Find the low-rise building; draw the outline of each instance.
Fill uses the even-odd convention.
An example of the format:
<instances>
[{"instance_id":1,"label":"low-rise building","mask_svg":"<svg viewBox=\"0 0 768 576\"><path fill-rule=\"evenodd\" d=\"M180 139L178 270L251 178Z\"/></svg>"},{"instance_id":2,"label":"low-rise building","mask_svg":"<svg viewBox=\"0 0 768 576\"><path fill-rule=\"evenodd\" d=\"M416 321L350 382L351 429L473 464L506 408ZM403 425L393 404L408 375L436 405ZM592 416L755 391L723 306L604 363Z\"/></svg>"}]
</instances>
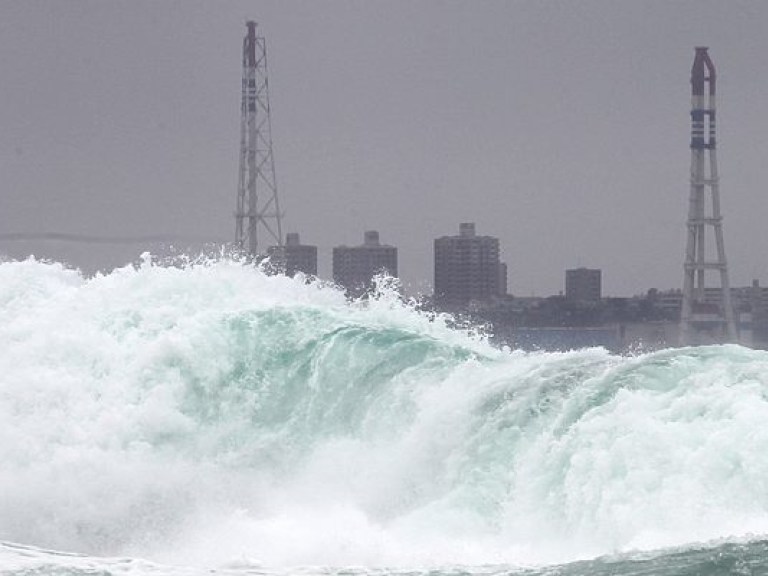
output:
<instances>
[{"instance_id":1,"label":"low-rise building","mask_svg":"<svg viewBox=\"0 0 768 576\"><path fill-rule=\"evenodd\" d=\"M350 297L358 297L369 291L372 287L372 279L379 274L383 274L394 277L398 276L397 247L381 244L378 231L366 231L364 235L364 243L358 247L338 246L333 249L333 278L336 283L345 289Z\"/></svg>"},{"instance_id":2,"label":"low-rise building","mask_svg":"<svg viewBox=\"0 0 768 576\"><path fill-rule=\"evenodd\" d=\"M601 269L590 269L581 267L581 268L566 270L565 279L565 296L568 301L577 302L589 302L598 303L601 299Z\"/></svg>"},{"instance_id":3,"label":"low-rise building","mask_svg":"<svg viewBox=\"0 0 768 576\"><path fill-rule=\"evenodd\" d=\"M273 246L268 249L268 254L271 266L283 273L292 277L298 272L308 275L317 276L318 256L317 246L301 244L299 233L288 233L286 236L286 243L282 246Z\"/></svg>"}]
</instances>

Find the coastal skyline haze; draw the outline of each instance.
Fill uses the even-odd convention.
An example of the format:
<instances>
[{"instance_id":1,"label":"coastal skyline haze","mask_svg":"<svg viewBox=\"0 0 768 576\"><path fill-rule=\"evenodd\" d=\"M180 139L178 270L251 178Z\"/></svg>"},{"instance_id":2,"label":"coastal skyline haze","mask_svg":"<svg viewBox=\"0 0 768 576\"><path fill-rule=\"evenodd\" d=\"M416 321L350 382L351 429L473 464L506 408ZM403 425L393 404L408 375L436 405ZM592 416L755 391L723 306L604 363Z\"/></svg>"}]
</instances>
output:
<instances>
[{"instance_id":1,"label":"coastal skyline haze","mask_svg":"<svg viewBox=\"0 0 768 576\"><path fill-rule=\"evenodd\" d=\"M319 276L329 278L332 247L361 244L364 230L379 230L382 243L398 246L400 275L410 292L431 291L433 239L458 233L459 222L475 222L478 234L497 236L508 270L509 292L518 296L558 294L563 289L566 268L602 268L604 296L628 296L653 288L681 288L689 187L690 73L695 46L708 46L718 74L718 155L726 250L732 286L768 281L768 199L764 158L768 149L768 117L762 107L768 95L764 58L768 51L768 4L762 2L662 1L497 2L209 1L44 1L0 2L0 235L60 233L106 237L171 235L233 241L240 124L241 49L246 20L255 20L266 39L275 164L284 232L300 232L303 243L319 245ZM141 246L0 240L0 258L52 257L88 271L126 264L146 248Z\"/></svg>"}]
</instances>

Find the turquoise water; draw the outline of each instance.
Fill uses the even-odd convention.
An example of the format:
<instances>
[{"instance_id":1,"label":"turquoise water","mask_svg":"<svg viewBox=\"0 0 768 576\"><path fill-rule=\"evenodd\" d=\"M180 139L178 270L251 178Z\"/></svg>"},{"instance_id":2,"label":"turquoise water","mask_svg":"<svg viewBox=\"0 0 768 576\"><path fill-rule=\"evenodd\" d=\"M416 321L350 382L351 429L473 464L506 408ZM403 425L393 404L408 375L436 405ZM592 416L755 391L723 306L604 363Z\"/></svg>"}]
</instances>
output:
<instances>
[{"instance_id":1,"label":"turquoise water","mask_svg":"<svg viewBox=\"0 0 768 576\"><path fill-rule=\"evenodd\" d=\"M597 349L551 354L496 350L477 335L450 329L443 318L420 314L384 287L377 300L350 304L332 287L268 275L230 260L158 266L146 261L89 279L56 263L7 262L0 265L0 571L7 574L163 573L360 574L768 574L765 538L768 531L768 353L733 346L680 349L622 358Z\"/></svg>"}]
</instances>

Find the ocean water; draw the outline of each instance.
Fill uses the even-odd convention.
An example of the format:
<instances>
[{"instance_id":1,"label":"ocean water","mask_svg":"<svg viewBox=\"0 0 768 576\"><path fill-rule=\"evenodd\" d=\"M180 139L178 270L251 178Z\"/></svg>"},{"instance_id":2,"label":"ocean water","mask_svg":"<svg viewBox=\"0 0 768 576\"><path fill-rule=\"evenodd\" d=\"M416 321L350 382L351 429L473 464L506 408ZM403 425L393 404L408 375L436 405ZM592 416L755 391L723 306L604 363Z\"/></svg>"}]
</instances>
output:
<instances>
[{"instance_id":1,"label":"ocean water","mask_svg":"<svg viewBox=\"0 0 768 576\"><path fill-rule=\"evenodd\" d=\"M227 259L158 265L145 258L141 263L88 279L60 264L34 261L0 263L0 574L271 574L386 575L767 574L768 566L768 353L734 346L687 348L626 357L595 349L561 353L526 353L491 347L480 334L449 328L445 318L420 313L384 285L378 297L366 303L349 303L331 286L271 275Z\"/></svg>"}]
</instances>

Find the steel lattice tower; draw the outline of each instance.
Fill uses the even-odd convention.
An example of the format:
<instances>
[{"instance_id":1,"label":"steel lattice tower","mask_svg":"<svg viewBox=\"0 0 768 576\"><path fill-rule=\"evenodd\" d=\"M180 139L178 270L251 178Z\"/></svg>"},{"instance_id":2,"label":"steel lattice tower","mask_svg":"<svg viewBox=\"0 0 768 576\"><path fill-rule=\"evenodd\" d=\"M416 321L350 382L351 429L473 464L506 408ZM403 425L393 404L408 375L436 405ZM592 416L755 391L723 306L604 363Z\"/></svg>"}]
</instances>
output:
<instances>
[{"instance_id":1,"label":"steel lattice tower","mask_svg":"<svg viewBox=\"0 0 768 576\"><path fill-rule=\"evenodd\" d=\"M716 128L715 115L716 73L706 47L696 47L691 77L692 90L691 169L690 193L681 318L681 343L685 345L696 344L700 339L696 336L703 331L712 332L712 338L718 341L736 341L736 332L724 246L716 155ZM705 274L707 270L719 271L720 280L719 303L705 302ZM708 228L713 230L717 258L708 260L706 252L706 232Z\"/></svg>"},{"instance_id":2,"label":"steel lattice tower","mask_svg":"<svg viewBox=\"0 0 768 576\"><path fill-rule=\"evenodd\" d=\"M282 246L281 214L279 207L273 155L267 69L266 45L264 37L256 36L256 23L248 20L246 35L243 42L243 66L241 112L241 133L239 167L239 180L236 213L236 245L253 257L259 255L259 228L263 229L277 246Z\"/></svg>"}]
</instances>

